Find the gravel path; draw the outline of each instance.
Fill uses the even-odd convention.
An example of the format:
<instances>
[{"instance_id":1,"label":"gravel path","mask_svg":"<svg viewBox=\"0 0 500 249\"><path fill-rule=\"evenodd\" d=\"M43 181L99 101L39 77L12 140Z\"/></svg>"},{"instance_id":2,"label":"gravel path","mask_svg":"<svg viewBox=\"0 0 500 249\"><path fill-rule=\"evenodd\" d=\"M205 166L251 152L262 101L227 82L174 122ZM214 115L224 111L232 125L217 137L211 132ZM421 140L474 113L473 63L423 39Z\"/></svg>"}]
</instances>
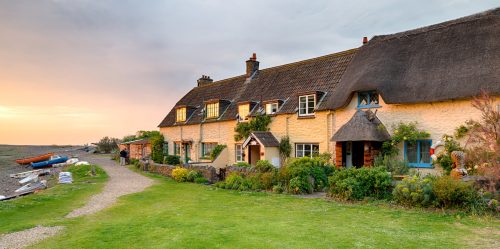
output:
<instances>
[{"instance_id":1,"label":"gravel path","mask_svg":"<svg viewBox=\"0 0 500 249\"><path fill-rule=\"evenodd\" d=\"M55 235L65 227L61 226L49 227L38 226L33 228L25 230L4 235L0 237L0 249L16 249L23 248L36 243L44 239Z\"/></svg>"},{"instance_id":2,"label":"gravel path","mask_svg":"<svg viewBox=\"0 0 500 249\"><path fill-rule=\"evenodd\" d=\"M154 181L149 178L134 172L125 167L118 166L116 162L109 159L109 157L97 156L93 155L86 158L82 156L81 160L85 160L101 166L106 171L110 178L102 192L96 195L92 196L88 203L84 206L78 209L74 210L65 217L67 218L71 218L94 213L110 206L115 203L118 197L129 194L143 191L146 188L152 185Z\"/></svg>"},{"instance_id":3,"label":"gravel path","mask_svg":"<svg viewBox=\"0 0 500 249\"><path fill-rule=\"evenodd\" d=\"M153 180L132 171L125 167L118 166L117 162L110 160L108 156L90 155L85 155L80 157L81 161L89 161L90 163L99 165L109 174L109 179L102 192L91 197L86 205L73 211L66 216L66 218L71 218L89 214L95 213L114 204L119 196L125 195L142 191L153 184ZM44 239L55 235L64 228L63 226L49 227L37 226L37 227L0 236L0 249L9 248L23 248L34 244Z\"/></svg>"}]
</instances>

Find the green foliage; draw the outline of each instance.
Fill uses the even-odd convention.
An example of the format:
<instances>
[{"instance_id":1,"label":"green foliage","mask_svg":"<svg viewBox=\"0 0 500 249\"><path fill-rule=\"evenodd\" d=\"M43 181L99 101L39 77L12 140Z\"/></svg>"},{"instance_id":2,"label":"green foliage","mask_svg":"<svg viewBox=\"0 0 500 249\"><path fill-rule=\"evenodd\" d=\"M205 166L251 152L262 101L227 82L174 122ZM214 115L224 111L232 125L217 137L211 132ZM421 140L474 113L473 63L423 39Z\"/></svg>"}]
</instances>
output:
<instances>
[{"instance_id":1,"label":"green foliage","mask_svg":"<svg viewBox=\"0 0 500 249\"><path fill-rule=\"evenodd\" d=\"M186 182L188 177L188 173L189 173L188 169L180 167L176 167L176 168L172 170L172 178L178 182Z\"/></svg>"},{"instance_id":2,"label":"green foliage","mask_svg":"<svg viewBox=\"0 0 500 249\"><path fill-rule=\"evenodd\" d=\"M130 160L130 164L134 165L135 167L139 167L140 163L138 159L135 159L131 158Z\"/></svg>"},{"instance_id":3,"label":"green foliage","mask_svg":"<svg viewBox=\"0 0 500 249\"><path fill-rule=\"evenodd\" d=\"M127 142L132 141L137 139L135 135L127 135L123 137L121 141L123 142Z\"/></svg>"},{"instance_id":4,"label":"green foliage","mask_svg":"<svg viewBox=\"0 0 500 249\"><path fill-rule=\"evenodd\" d=\"M169 155L165 157L164 163L170 165L179 165L180 163L180 156L170 155Z\"/></svg>"},{"instance_id":5,"label":"green foliage","mask_svg":"<svg viewBox=\"0 0 500 249\"><path fill-rule=\"evenodd\" d=\"M114 150L117 149L118 149L118 141L120 141L116 138L112 138L107 136L105 136L96 144L97 146L98 151L104 153L109 153Z\"/></svg>"},{"instance_id":6,"label":"green foliage","mask_svg":"<svg viewBox=\"0 0 500 249\"><path fill-rule=\"evenodd\" d=\"M273 192L276 193L280 194L284 192L285 189L281 183L277 183L279 184L273 186L272 189Z\"/></svg>"},{"instance_id":7,"label":"green foliage","mask_svg":"<svg viewBox=\"0 0 500 249\"><path fill-rule=\"evenodd\" d=\"M281 138L279 146L279 152L283 163L287 158L289 158L292 150L292 146L290 142L290 140L288 136L285 136Z\"/></svg>"},{"instance_id":8,"label":"green foliage","mask_svg":"<svg viewBox=\"0 0 500 249\"><path fill-rule=\"evenodd\" d=\"M445 134L442 138L442 141L444 141L444 147L445 149L443 153L441 153L437 156L437 160L432 163L436 163L440 165L444 170L446 174L449 174L452 168L453 162L451 158L451 152L456 151L463 151L463 149L457 141L451 136Z\"/></svg>"},{"instance_id":9,"label":"green foliage","mask_svg":"<svg viewBox=\"0 0 500 249\"><path fill-rule=\"evenodd\" d=\"M387 155L397 155L398 153L397 145L402 142L406 141L411 144L416 142L417 140L424 139L428 138L430 136L429 132L418 130L416 121L411 123L399 123L397 126L393 127L393 131L392 133L391 140L383 143L382 148L382 154Z\"/></svg>"},{"instance_id":10,"label":"green foliage","mask_svg":"<svg viewBox=\"0 0 500 249\"><path fill-rule=\"evenodd\" d=\"M392 173L392 175L403 175L408 174L409 170L409 167L408 162L396 159L395 157L387 155L382 155L375 157L374 163L374 167L384 167L387 171Z\"/></svg>"},{"instance_id":11,"label":"green foliage","mask_svg":"<svg viewBox=\"0 0 500 249\"><path fill-rule=\"evenodd\" d=\"M198 184L205 184L209 183L208 179L207 179L204 177L198 177L194 179L194 182Z\"/></svg>"},{"instance_id":12,"label":"green foliage","mask_svg":"<svg viewBox=\"0 0 500 249\"><path fill-rule=\"evenodd\" d=\"M436 206L444 208L457 208L465 210L471 212L481 212L487 208L487 204L478 191L475 190L472 184L463 182L459 180L454 179L449 176L443 176L436 179L433 184L433 193L436 198Z\"/></svg>"},{"instance_id":13,"label":"green foliage","mask_svg":"<svg viewBox=\"0 0 500 249\"><path fill-rule=\"evenodd\" d=\"M366 197L371 197L379 199L386 198L389 196L392 185L392 180L390 175L383 167L373 168L368 168L364 167L358 169L354 168L342 169L334 173L329 179L330 186L329 193L334 197L345 200L360 200Z\"/></svg>"},{"instance_id":14,"label":"green foliage","mask_svg":"<svg viewBox=\"0 0 500 249\"><path fill-rule=\"evenodd\" d=\"M239 141L243 139L245 139L254 131L268 131L268 126L272 121L271 117L267 115L257 115L248 122L239 122L235 128L236 135L235 133L234 137L235 141Z\"/></svg>"},{"instance_id":15,"label":"green foliage","mask_svg":"<svg viewBox=\"0 0 500 249\"><path fill-rule=\"evenodd\" d=\"M432 186L432 178L429 177L421 178L416 175L404 178L401 182L397 184L393 191L393 199L398 203L406 206L427 207L433 204L434 198Z\"/></svg>"},{"instance_id":16,"label":"green foliage","mask_svg":"<svg viewBox=\"0 0 500 249\"><path fill-rule=\"evenodd\" d=\"M246 162L237 162L235 165L235 166L240 167L249 167L247 168L251 167L251 164L250 164Z\"/></svg>"},{"instance_id":17,"label":"green foliage","mask_svg":"<svg viewBox=\"0 0 500 249\"><path fill-rule=\"evenodd\" d=\"M154 162L158 163L162 163L163 161L163 147L165 142L164 141L164 137L161 133L157 132L152 132L149 137L151 145L151 158Z\"/></svg>"},{"instance_id":18,"label":"green foliage","mask_svg":"<svg viewBox=\"0 0 500 249\"><path fill-rule=\"evenodd\" d=\"M190 182L194 182L196 178L203 177L203 175L199 172L194 170L190 170L187 175L186 177L186 181Z\"/></svg>"},{"instance_id":19,"label":"green foliage","mask_svg":"<svg viewBox=\"0 0 500 249\"><path fill-rule=\"evenodd\" d=\"M328 152L324 152L320 154L314 157L317 158L320 160L325 161L323 162L328 163L330 162L332 158L332 154Z\"/></svg>"},{"instance_id":20,"label":"green foliage","mask_svg":"<svg viewBox=\"0 0 500 249\"><path fill-rule=\"evenodd\" d=\"M322 191L328 184L328 176L332 174L334 170L333 166L326 163L323 160L316 158L303 157L292 160L289 164L280 169L280 175L281 181L288 185L289 191L296 194L301 193L312 193L312 191Z\"/></svg>"},{"instance_id":21,"label":"green foliage","mask_svg":"<svg viewBox=\"0 0 500 249\"><path fill-rule=\"evenodd\" d=\"M225 145L217 144L211 152L210 155L210 160L212 160L212 161L216 159L220 154L223 150L224 149L228 146Z\"/></svg>"},{"instance_id":22,"label":"green foliage","mask_svg":"<svg viewBox=\"0 0 500 249\"><path fill-rule=\"evenodd\" d=\"M258 172L270 172L275 170L276 168L267 160L261 160L257 161L255 168Z\"/></svg>"}]
</instances>

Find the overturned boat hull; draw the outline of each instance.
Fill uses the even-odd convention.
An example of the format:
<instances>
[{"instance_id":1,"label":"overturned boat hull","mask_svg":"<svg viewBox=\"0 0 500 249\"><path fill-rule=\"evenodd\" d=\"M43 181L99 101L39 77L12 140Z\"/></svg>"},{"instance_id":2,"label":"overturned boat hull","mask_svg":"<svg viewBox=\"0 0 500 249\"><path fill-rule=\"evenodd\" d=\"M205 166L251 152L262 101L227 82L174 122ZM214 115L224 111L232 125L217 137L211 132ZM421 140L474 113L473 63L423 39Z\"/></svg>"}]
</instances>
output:
<instances>
[{"instance_id":1,"label":"overturned boat hull","mask_svg":"<svg viewBox=\"0 0 500 249\"><path fill-rule=\"evenodd\" d=\"M59 157L54 159L41 162L33 163L31 163L32 168L38 168L52 166L54 164L63 163L67 161L68 159L68 157Z\"/></svg>"},{"instance_id":2,"label":"overturned boat hull","mask_svg":"<svg viewBox=\"0 0 500 249\"><path fill-rule=\"evenodd\" d=\"M49 160L53 154L54 153L48 153L46 154L40 155L33 157L26 158L14 160L16 161L16 163L23 165Z\"/></svg>"}]
</instances>

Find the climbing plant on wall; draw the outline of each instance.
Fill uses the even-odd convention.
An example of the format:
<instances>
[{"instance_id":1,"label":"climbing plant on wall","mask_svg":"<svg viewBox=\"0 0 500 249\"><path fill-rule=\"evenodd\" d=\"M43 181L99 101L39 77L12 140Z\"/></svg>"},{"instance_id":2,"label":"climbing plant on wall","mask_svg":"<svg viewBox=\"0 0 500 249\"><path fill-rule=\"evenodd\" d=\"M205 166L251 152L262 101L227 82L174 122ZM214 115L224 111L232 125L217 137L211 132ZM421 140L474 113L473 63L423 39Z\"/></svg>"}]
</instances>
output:
<instances>
[{"instance_id":1,"label":"climbing plant on wall","mask_svg":"<svg viewBox=\"0 0 500 249\"><path fill-rule=\"evenodd\" d=\"M254 117L248 122L241 122L235 127L235 131L236 133L234 136L235 141L239 141L243 139L246 139L252 132L257 131L269 131L268 126L272 121L270 116L264 115L258 115Z\"/></svg>"},{"instance_id":2,"label":"climbing plant on wall","mask_svg":"<svg viewBox=\"0 0 500 249\"><path fill-rule=\"evenodd\" d=\"M398 154L397 146L402 142L407 142L411 144L416 142L417 140L429 138L430 134L428 132L419 130L416 122L406 123L401 123L393 127L393 130L391 140L384 142L382 148L382 152L384 155L393 156Z\"/></svg>"}]
</instances>

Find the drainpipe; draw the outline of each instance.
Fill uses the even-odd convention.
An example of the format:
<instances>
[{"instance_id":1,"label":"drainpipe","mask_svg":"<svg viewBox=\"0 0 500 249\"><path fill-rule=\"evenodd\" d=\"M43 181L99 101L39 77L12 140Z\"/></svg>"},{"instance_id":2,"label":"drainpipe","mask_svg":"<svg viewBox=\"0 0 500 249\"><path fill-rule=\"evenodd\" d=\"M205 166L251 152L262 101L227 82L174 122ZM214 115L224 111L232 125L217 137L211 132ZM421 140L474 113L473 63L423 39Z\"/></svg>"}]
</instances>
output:
<instances>
[{"instance_id":1,"label":"drainpipe","mask_svg":"<svg viewBox=\"0 0 500 249\"><path fill-rule=\"evenodd\" d=\"M330 136L331 138L330 133L330 128L331 122L330 122L332 115L332 113L330 109L327 114L326 126L327 128L327 139L326 137L327 145L327 152L330 152ZM333 156L333 153L332 154Z\"/></svg>"}]
</instances>

